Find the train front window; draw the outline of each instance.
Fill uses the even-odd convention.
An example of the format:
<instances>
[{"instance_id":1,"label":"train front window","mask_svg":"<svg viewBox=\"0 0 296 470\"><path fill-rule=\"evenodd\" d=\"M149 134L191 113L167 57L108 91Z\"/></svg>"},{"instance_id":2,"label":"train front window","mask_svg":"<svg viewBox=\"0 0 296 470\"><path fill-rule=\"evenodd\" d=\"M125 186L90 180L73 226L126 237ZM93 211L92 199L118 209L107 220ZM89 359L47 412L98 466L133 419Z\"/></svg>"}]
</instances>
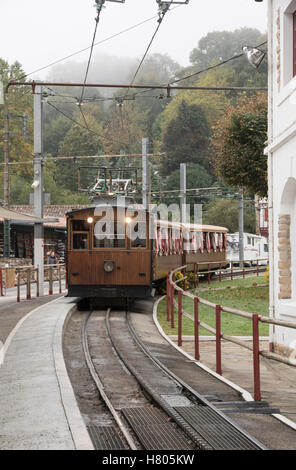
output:
<instances>
[{"instance_id":1,"label":"train front window","mask_svg":"<svg viewBox=\"0 0 296 470\"><path fill-rule=\"evenodd\" d=\"M94 226L93 241L93 248L98 249L111 249L116 248L121 249L126 247L125 226L123 216L118 221L116 216L113 212L109 214L108 211L104 211L100 217L96 217Z\"/></svg>"},{"instance_id":2,"label":"train front window","mask_svg":"<svg viewBox=\"0 0 296 470\"><path fill-rule=\"evenodd\" d=\"M73 233L73 242L72 246L73 250L87 250L88 248L88 233L82 232L83 233L79 233L75 232L77 233Z\"/></svg>"},{"instance_id":3,"label":"train front window","mask_svg":"<svg viewBox=\"0 0 296 470\"><path fill-rule=\"evenodd\" d=\"M131 241L131 247L134 248L146 248L146 224L140 223L136 223L134 229L132 236L133 234Z\"/></svg>"},{"instance_id":4,"label":"train front window","mask_svg":"<svg viewBox=\"0 0 296 470\"><path fill-rule=\"evenodd\" d=\"M89 239L90 225L86 220L82 219L75 219L71 220L71 227L72 239L71 241L73 250L88 250L89 248Z\"/></svg>"}]
</instances>

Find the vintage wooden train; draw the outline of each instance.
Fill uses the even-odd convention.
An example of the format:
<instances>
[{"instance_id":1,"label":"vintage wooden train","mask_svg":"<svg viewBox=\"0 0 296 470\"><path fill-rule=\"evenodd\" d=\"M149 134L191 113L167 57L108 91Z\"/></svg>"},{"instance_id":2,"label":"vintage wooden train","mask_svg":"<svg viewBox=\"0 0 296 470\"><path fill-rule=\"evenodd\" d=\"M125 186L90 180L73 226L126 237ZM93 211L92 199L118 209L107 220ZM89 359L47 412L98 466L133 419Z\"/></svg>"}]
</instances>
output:
<instances>
[{"instance_id":1,"label":"vintage wooden train","mask_svg":"<svg viewBox=\"0 0 296 470\"><path fill-rule=\"evenodd\" d=\"M156 215L145 210L138 206L126 207L111 203L100 203L95 206L67 213L67 229L68 235L66 255L67 269L68 295L85 298L142 298L150 296L155 284L160 280L166 277L170 270L189 263L211 263L211 269L221 266L226 266L226 228L217 226L184 224L159 220Z\"/></svg>"}]
</instances>

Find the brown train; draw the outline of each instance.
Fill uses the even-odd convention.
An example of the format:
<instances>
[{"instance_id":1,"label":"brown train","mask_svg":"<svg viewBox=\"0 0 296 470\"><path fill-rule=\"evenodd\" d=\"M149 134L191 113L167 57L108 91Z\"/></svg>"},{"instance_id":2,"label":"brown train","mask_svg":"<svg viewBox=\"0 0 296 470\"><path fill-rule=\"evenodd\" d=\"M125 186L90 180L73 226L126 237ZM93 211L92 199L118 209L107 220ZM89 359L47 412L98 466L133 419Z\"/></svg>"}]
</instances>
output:
<instances>
[{"instance_id":1,"label":"brown train","mask_svg":"<svg viewBox=\"0 0 296 470\"><path fill-rule=\"evenodd\" d=\"M153 214L143 210L142 206L120 207L106 203L84 209L71 211L67 215L67 226L68 234L66 259L67 269L68 295L85 298L129 298L127 299L150 297L157 282L165 278L171 270L189 263L199 263L199 269L202 270L202 263L211 263L211 269L221 266L226 266L226 228L207 225L200 225L173 223L160 220Z\"/></svg>"}]
</instances>

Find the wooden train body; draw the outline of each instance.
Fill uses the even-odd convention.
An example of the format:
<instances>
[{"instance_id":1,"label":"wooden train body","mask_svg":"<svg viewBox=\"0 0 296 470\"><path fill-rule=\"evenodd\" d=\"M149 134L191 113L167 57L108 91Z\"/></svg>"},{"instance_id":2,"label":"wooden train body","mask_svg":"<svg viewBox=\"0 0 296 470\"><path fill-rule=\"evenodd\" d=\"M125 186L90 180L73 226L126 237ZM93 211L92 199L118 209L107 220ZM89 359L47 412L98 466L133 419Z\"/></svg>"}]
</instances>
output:
<instances>
[{"instance_id":1,"label":"wooden train body","mask_svg":"<svg viewBox=\"0 0 296 470\"><path fill-rule=\"evenodd\" d=\"M67 214L67 229L68 233L66 263L67 269L68 295L77 297L98 298L141 298L150 296L156 282L166 277L169 272L177 267L190 263L199 263L200 270L204 263L211 263L211 269L226 265L226 228L213 226L184 224L170 222L159 220L154 215L135 206L131 208L119 207L108 204L101 204L96 206L72 211Z\"/></svg>"}]
</instances>

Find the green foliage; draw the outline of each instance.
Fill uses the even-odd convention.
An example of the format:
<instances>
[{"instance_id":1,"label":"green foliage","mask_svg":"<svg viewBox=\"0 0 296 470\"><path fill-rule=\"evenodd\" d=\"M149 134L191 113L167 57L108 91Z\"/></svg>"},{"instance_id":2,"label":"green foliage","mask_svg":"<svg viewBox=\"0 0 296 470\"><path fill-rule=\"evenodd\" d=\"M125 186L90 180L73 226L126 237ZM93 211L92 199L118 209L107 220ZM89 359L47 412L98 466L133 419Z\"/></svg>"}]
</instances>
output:
<instances>
[{"instance_id":1,"label":"green foliage","mask_svg":"<svg viewBox=\"0 0 296 470\"><path fill-rule=\"evenodd\" d=\"M100 137L95 134L91 133L84 127L74 123L59 146L59 156L90 156L102 154L103 150L103 145ZM57 169L56 178L57 184L66 189L73 191L77 191L78 171L78 167L74 164L71 158L68 162L64 160L57 163ZM99 130L94 118L90 115L85 115L87 124L88 124L90 129L95 130L93 129ZM92 160L91 164L99 163ZM85 126L85 123L81 125Z\"/></svg>"},{"instance_id":2,"label":"green foliage","mask_svg":"<svg viewBox=\"0 0 296 470\"><path fill-rule=\"evenodd\" d=\"M261 44L266 40L266 35L262 35L257 29L249 28L244 27L233 31L214 31L209 33L200 40L197 48L193 49L190 55L190 60L194 69L201 70L210 66L219 61L224 61L234 56L242 53L242 47L247 45L254 46ZM265 60L256 72L252 69L244 57L231 61L223 66L223 70L230 68L235 71L235 74L232 86L236 86L267 85L267 60Z\"/></svg>"},{"instance_id":3,"label":"green foliage","mask_svg":"<svg viewBox=\"0 0 296 470\"><path fill-rule=\"evenodd\" d=\"M44 128L44 152L50 154L55 157L58 156L59 147L64 138L66 134L72 126L71 121L62 115L58 115L57 117L49 122L45 123Z\"/></svg>"},{"instance_id":4,"label":"green foliage","mask_svg":"<svg viewBox=\"0 0 296 470\"><path fill-rule=\"evenodd\" d=\"M213 225L223 226L228 228L229 232L238 232L238 200L232 200L226 199L220 198L222 199L212 199L205 207L203 213L203 223ZM256 223L254 210L248 209L244 209L244 231L248 233L255 233L256 229Z\"/></svg>"},{"instance_id":5,"label":"green foliage","mask_svg":"<svg viewBox=\"0 0 296 470\"><path fill-rule=\"evenodd\" d=\"M206 165L207 161L207 148L209 133L209 129L204 112L201 108L196 105L191 105L182 100L178 108L177 116L169 121L162 135L162 150L168 154L168 160L163 163L162 168L164 174L179 168L180 163L192 162Z\"/></svg>"},{"instance_id":6,"label":"green foliage","mask_svg":"<svg viewBox=\"0 0 296 470\"><path fill-rule=\"evenodd\" d=\"M251 100L247 97L240 98L235 106L229 106L223 118L218 122L211 142L214 150L213 164L217 175L222 178L225 182L231 186L244 188L250 192L263 196L267 195L267 160L264 154L265 142L267 138L267 102L266 95L259 94Z\"/></svg>"}]
</instances>

